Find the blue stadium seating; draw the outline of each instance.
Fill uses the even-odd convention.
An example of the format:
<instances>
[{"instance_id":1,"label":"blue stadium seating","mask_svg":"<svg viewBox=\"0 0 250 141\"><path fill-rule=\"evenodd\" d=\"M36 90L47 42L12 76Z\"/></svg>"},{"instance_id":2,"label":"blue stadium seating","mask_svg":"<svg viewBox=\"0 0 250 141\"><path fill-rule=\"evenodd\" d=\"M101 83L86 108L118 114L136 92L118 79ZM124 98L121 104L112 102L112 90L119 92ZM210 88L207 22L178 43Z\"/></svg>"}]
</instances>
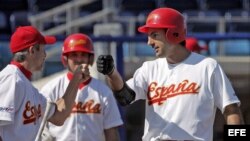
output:
<instances>
[{"instance_id":1,"label":"blue stadium seating","mask_svg":"<svg viewBox=\"0 0 250 141\"><path fill-rule=\"evenodd\" d=\"M96 1L85 6L83 6L81 7L81 11L86 11L93 12L97 11L102 10L103 6L102 8L102 0L97 0L99 1Z\"/></svg>"},{"instance_id":2,"label":"blue stadium seating","mask_svg":"<svg viewBox=\"0 0 250 141\"><path fill-rule=\"evenodd\" d=\"M185 11L186 10L200 10L201 8L201 6L198 0L188 0L188 3L187 0L164 0L164 6L174 8L180 11L181 12Z\"/></svg>"},{"instance_id":3,"label":"blue stadium seating","mask_svg":"<svg viewBox=\"0 0 250 141\"><path fill-rule=\"evenodd\" d=\"M198 10L187 10L182 13L187 16L187 27L189 29L187 29L189 33L197 32L209 32L216 33L217 31L218 22L215 21L209 22L204 21L209 18L213 18L214 19L218 18L218 20L221 16L220 12L215 10L202 11ZM192 21L188 20L190 18L195 18L195 20L200 20L198 21Z\"/></svg>"},{"instance_id":4,"label":"blue stadium seating","mask_svg":"<svg viewBox=\"0 0 250 141\"><path fill-rule=\"evenodd\" d=\"M140 56L138 57L147 56L155 56L155 52L153 48L145 43L138 43L136 47L135 48L135 56Z\"/></svg>"},{"instance_id":5,"label":"blue stadium seating","mask_svg":"<svg viewBox=\"0 0 250 141\"><path fill-rule=\"evenodd\" d=\"M28 8L28 0L0 0L0 10L3 11L10 12L14 11L27 10Z\"/></svg>"},{"instance_id":6,"label":"blue stadium seating","mask_svg":"<svg viewBox=\"0 0 250 141\"><path fill-rule=\"evenodd\" d=\"M69 1L71 0L35 0L34 6L36 6L38 11L44 11L60 5Z\"/></svg>"},{"instance_id":7,"label":"blue stadium seating","mask_svg":"<svg viewBox=\"0 0 250 141\"><path fill-rule=\"evenodd\" d=\"M8 64L10 63L12 56L12 55L9 48L9 43L5 42L0 42L0 71Z\"/></svg>"},{"instance_id":8,"label":"blue stadium seating","mask_svg":"<svg viewBox=\"0 0 250 141\"><path fill-rule=\"evenodd\" d=\"M140 12L144 10L152 10L156 8L156 1L154 0L135 0L137 1L133 0L124 0L120 3L122 4L121 6L121 10L124 11L131 11L135 13L136 13L136 15Z\"/></svg>"},{"instance_id":9,"label":"blue stadium seating","mask_svg":"<svg viewBox=\"0 0 250 141\"><path fill-rule=\"evenodd\" d=\"M12 13L11 12L10 19L10 23L12 32L14 32L16 28L16 27L21 26L31 25L30 24L30 23L28 19L28 17L30 13L26 11L16 11Z\"/></svg>"},{"instance_id":10,"label":"blue stadium seating","mask_svg":"<svg viewBox=\"0 0 250 141\"><path fill-rule=\"evenodd\" d=\"M250 11L242 10L236 9L238 10L227 10L229 11L225 14L226 22L226 31L231 33L233 32L237 33L241 32L248 33L250 32ZM241 20L236 20L238 21L233 20L236 18L241 18Z\"/></svg>"},{"instance_id":11,"label":"blue stadium seating","mask_svg":"<svg viewBox=\"0 0 250 141\"><path fill-rule=\"evenodd\" d=\"M223 15L226 11L230 10L237 9L244 9L244 0L229 0L231 1L225 0L205 0L206 8L208 10L215 10L220 11Z\"/></svg>"},{"instance_id":12,"label":"blue stadium seating","mask_svg":"<svg viewBox=\"0 0 250 141\"><path fill-rule=\"evenodd\" d=\"M0 32L3 33L1 32L7 28L7 23L8 25L7 21L6 16L4 12L0 11Z\"/></svg>"},{"instance_id":13,"label":"blue stadium seating","mask_svg":"<svg viewBox=\"0 0 250 141\"><path fill-rule=\"evenodd\" d=\"M221 50L223 50L222 55L229 56L249 56L250 54L250 42L249 40L245 40L241 39L243 40L226 40L222 42L222 46L223 45ZM218 49L219 43L216 41L210 41L209 44L209 50L210 56L215 56L220 55L219 48Z\"/></svg>"},{"instance_id":14,"label":"blue stadium seating","mask_svg":"<svg viewBox=\"0 0 250 141\"><path fill-rule=\"evenodd\" d=\"M137 31L137 27L143 24L145 24L145 20L150 11L159 6L164 7L162 6L172 7L177 9L181 11L188 17L197 17L203 19L208 17L212 17L216 18L220 17L224 17L224 12L229 13L231 17L240 16L246 19L249 19L249 0L219 0L221 1L213 0L190 0L187 4L187 0L163 0L159 3L163 5L158 5L157 1L153 0L133 0L120 0L121 6L119 10L118 16L133 16L138 18L136 19L143 19L137 21L136 26L136 34L140 34ZM33 0L0 0L0 8L2 12L0 12L0 30L1 36L6 33L10 35L15 28L20 25L28 25L30 24L27 18L30 14L30 10L27 6L27 1L29 2ZM195 22L188 22L188 33L194 33L205 32L216 33L217 29L217 23ZM250 33L250 22L232 22L227 19L227 27L226 31L236 33L241 32L245 32ZM45 0L34 0L33 3L37 6L38 10L46 10L69 1L71 0L53 0L49 1ZM102 9L102 1L98 0L92 4L82 7L80 14L82 16L86 16L91 13ZM145 48L146 45L138 45L134 51L135 54L142 55L154 55L154 52L149 48ZM93 31L93 24L81 27L80 31L85 33L91 35ZM56 26L61 23L55 20L51 20L46 27ZM229 54L233 54L234 51L228 47L229 51L224 53ZM217 51L212 49L210 53L216 55ZM242 51L247 53L248 49L243 47ZM247 46L249 44L243 41L242 46ZM235 54L241 54L244 55L242 52L238 53L236 50ZM213 49L213 44L217 44L212 41L211 43ZM127 26L124 22L123 25L125 27ZM18 4L17 2L21 2L23 4Z\"/></svg>"},{"instance_id":15,"label":"blue stadium seating","mask_svg":"<svg viewBox=\"0 0 250 141\"><path fill-rule=\"evenodd\" d=\"M230 56L249 56L250 54L250 41L248 40L230 40L228 41L224 41L224 47L225 55Z\"/></svg>"},{"instance_id":16,"label":"blue stadium seating","mask_svg":"<svg viewBox=\"0 0 250 141\"><path fill-rule=\"evenodd\" d=\"M89 24L88 24L84 26L80 27L80 32L90 35L91 34L93 34L93 25L95 24L91 23ZM84 17L89 15L92 13L89 11L83 10L81 11L80 12L80 17Z\"/></svg>"}]
</instances>

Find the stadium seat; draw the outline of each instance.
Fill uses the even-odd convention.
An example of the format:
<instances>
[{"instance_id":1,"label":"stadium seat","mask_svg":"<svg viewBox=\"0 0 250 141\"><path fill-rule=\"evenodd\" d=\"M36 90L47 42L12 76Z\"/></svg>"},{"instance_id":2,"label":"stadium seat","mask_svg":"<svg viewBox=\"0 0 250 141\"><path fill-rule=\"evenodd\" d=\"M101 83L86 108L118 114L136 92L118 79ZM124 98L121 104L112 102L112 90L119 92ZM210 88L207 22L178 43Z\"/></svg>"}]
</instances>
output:
<instances>
[{"instance_id":1,"label":"stadium seat","mask_svg":"<svg viewBox=\"0 0 250 141\"><path fill-rule=\"evenodd\" d=\"M149 14L151 11L147 10L145 10L138 13L138 21L139 25L141 25L145 24L146 19Z\"/></svg>"},{"instance_id":2,"label":"stadium seat","mask_svg":"<svg viewBox=\"0 0 250 141\"><path fill-rule=\"evenodd\" d=\"M37 7L38 11L43 11L53 8L69 1L71 0L48 0L50 1L44 0L35 0L35 6Z\"/></svg>"},{"instance_id":3,"label":"stadium seat","mask_svg":"<svg viewBox=\"0 0 250 141\"><path fill-rule=\"evenodd\" d=\"M86 34L92 34L93 32L93 23L92 23L85 25L79 28L80 30L80 32L82 32ZM81 11L80 14L81 19L82 17L86 17L92 13L89 11Z\"/></svg>"},{"instance_id":4,"label":"stadium seat","mask_svg":"<svg viewBox=\"0 0 250 141\"><path fill-rule=\"evenodd\" d=\"M189 32L210 32L214 33L218 31L218 26L219 18L221 18L221 15L219 11L214 10L204 11L191 10L187 10L182 13L186 16L187 20L188 33Z\"/></svg>"},{"instance_id":5,"label":"stadium seat","mask_svg":"<svg viewBox=\"0 0 250 141\"><path fill-rule=\"evenodd\" d=\"M198 0L188 0L188 3L187 0L164 0L164 5L165 7L169 7L174 8L180 11L181 12L185 11L186 10L200 10L201 8L201 7Z\"/></svg>"},{"instance_id":6,"label":"stadium seat","mask_svg":"<svg viewBox=\"0 0 250 141\"><path fill-rule=\"evenodd\" d=\"M227 40L229 41L224 41L224 47L225 55L230 56L249 56L250 54L250 41L248 40Z\"/></svg>"},{"instance_id":7,"label":"stadium seat","mask_svg":"<svg viewBox=\"0 0 250 141\"><path fill-rule=\"evenodd\" d=\"M10 21L11 31L14 32L16 28L16 27L21 26L31 25L30 24L30 23L28 19L28 18L30 14L29 12L25 11L16 11L12 13L11 13L10 17Z\"/></svg>"},{"instance_id":8,"label":"stadium seat","mask_svg":"<svg viewBox=\"0 0 250 141\"><path fill-rule=\"evenodd\" d=\"M0 29L3 28L5 28L7 26L7 22L5 13L4 13L0 11Z\"/></svg>"},{"instance_id":9,"label":"stadium seat","mask_svg":"<svg viewBox=\"0 0 250 141\"><path fill-rule=\"evenodd\" d=\"M228 10L225 14L225 18L229 19L233 17L237 17L248 18L249 16L249 11L240 9L234 9L232 10Z\"/></svg>"},{"instance_id":10,"label":"stadium seat","mask_svg":"<svg viewBox=\"0 0 250 141\"><path fill-rule=\"evenodd\" d=\"M219 48L219 42L214 40L209 42L209 48L210 56L216 56L220 55L231 56L249 56L250 54L250 41L246 39L247 40L241 39L239 39L235 40L226 40L222 42L222 45L220 49Z\"/></svg>"},{"instance_id":11,"label":"stadium seat","mask_svg":"<svg viewBox=\"0 0 250 141\"><path fill-rule=\"evenodd\" d=\"M8 24L7 21L6 16L4 12L0 11L0 33L4 33L6 30Z\"/></svg>"},{"instance_id":12,"label":"stadium seat","mask_svg":"<svg viewBox=\"0 0 250 141\"><path fill-rule=\"evenodd\" d=\"M200 10L185 10L181 13L185 16L190 17L198 17L200 12Z\"/></svg>"},{"instance_id":13,"label":"stadium seat","mask_svg":"<svg viewBox=\"0 0 250 141\"><path fill-rule=\"evenodd\" d=\"M103 4L102 6L102 0L97 0L99 1L96 1L87 5L81 7L81 11L88 11L92 13L92 12L96 12L97 11L102 10L103 6L102 8Z\"/></svg>"},{"instance_id":14,"label":"stadium seat","mask_svg":"<svg viewBox=\"0 0 250 141\"><path fill-rule=\"evenodd\" d=\"M150 11L156 8L156 1L154 0L135 0L137 1L133 0L123 0L121 4L121 10L124 11L131 11L135 13L136 13L137 16L139 12L146 10L150 10Z\"/></svg>"},{"instance_id":15,"label":"stadium seat","mask_svg":"<svg viewBox=\"0 0 250 141\"><path fill-rule=\"evenodd\" d=\"M58 53L53 55L53 56L46 58L46 59L43 70L42 75L43 77L48 76L57 72L59 72L65 69L65 68L60 59L61 57L61 52Z\"/></svg>"},{"instance_id":16,"label":"stadium seat","mask_svg":"<svg viewBox=\"0 0 250 141\"><path fill-rule=\"evenodd\" d=\"M243 3L244 0L229 0L231 1L225 0L206 0L206 9L209 10L217 10L221 12L223 15L226 11L230 10L235 9L243 9L244 6Z\"/></svg>"},{"instance_id":17,"label":"stadium seat","mask_svg":"<svg viewBox=\"0 0 250 141\"><path fill-rule=\"evenodd\" d=\"M8 42L4 43L6 42L0 42L0 71L8 64L10 63L12 56L9 46L9 43Z\"/></svg>"},{"instance_id":18,"label":"stadium seat","mask_svg":"<svg viewBox=\"0 0 250 141\"><path fill-rule=\"evenodd\" d=\"M136 32L135 30L136 34L142 34L140 33L139 33L137 29L139 28L137 27L144 25L146 21L147 16L148 16L151 11L149 10L144 10L140 12L139 12L137 16L136 28Z\"/></svg>"},{"instance_id":19,"label":"stadium seat","mask_svg":"<svg viewBox=\"0 0 250 141\"><path fill-rule=\"evenodd\" d=\"M232 25L234 28L229 32L237 32L246 33L250 33L250 18L249 14L250 16L250 11L248 11L247 14L247 16L243 14L242 17L242 21L240 22L233 23Z\"/></svg>"},{"instance_id":20,"label":"stadium seat","mask_svg":"<svg viewBox=\"0 0 250 141\"><path fill-rule=\"evenodd\" d=\"M27 0L0 0L0 8L1 10L6 12L10 12L14 10L18 11L23 10L27 10L28 8L28 4Z\"/></svg>"},{"instance_id":21,"label":"stadium seat","mask_svg":"<svg viewBox=\"0 0 250 141\"><path fill-rule=\"evenodd\" d=\"M120 11L118 14L119 17L117 21L115 22L118 22L122 24L123 31L127 31L126 35L127 34L129 34L130 30L129 31L130 25L130 21L128 21L132 18L135 18L136 20L137 16L136 13L135 13L131 11Z\"/></svg>"},{"instance_id":22,"label":"stadium seat","mask_svg":"<svg viewBox=\"0 0 250 141\"><path fill-rule=\"evenodd\" d=\"M145 43L137 43L135 47L135 56L141 57L144 56L144 57L149 56L155 56L155 52L154 49L150 46L149 46Z\"/></svg>"},{"instance_id":23,"label":"stadium seat","mask_svg":"<svg viewBox=\"0 0 250 141\"><path fill-rule=\"evenodd\" d=\"M226 24L226 31L229 32L233 33L234 32L240 32L249 33L250 31L250 11L242 10L230 10L225 14Z\"/></svg>"}]
</instances>

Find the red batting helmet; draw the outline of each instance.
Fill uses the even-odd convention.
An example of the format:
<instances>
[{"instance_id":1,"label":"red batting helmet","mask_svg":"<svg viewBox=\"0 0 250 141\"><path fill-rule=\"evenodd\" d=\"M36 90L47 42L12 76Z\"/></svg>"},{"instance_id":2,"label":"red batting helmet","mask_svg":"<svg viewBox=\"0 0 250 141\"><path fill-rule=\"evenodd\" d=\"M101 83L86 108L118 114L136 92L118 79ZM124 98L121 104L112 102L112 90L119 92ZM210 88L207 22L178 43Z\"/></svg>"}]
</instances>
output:
<instances>
[{"instance_id":1,"label":"red batting helmet","mask_svg":"<svg viewBox=\"0 0 250 141\"><path fill-rule=\"evenodd\" d=\"M63 50L62 51L63 55L68 54L66 53L72 52L79 51L87 53L94 54L94 49L92 41L87 35L79 33L75 33L77 34L73 34L67 37L64 42L63 46Z\"/></svg>"},{"instance_id":2,"label":"red batting helmet","mask_svg":"<svg viewBox=\"0 0 250 141\"><path fill-rule=\"evenodd\" d=\"M94 47L92 41L87 35L79 33L75 33L67 37L64 42L62 50L62 61L65 66L66 66L66 54L71 52L75 52L78 51L87 53L91 54L89 63L92 65L94 61Z\"/></svg>"},{"instance_id":3,"label":"red batting helmet","mask_svg":"<svg viewBox=\"0 0 250 141\"><path fill-rule=\"evenodd\" d=\"M185 40L186 34L186 26L184 18L181 13L174 9L170 8L160 8L153 10L148 16L145 25L138 28L138 31L143 33L147 33L149 28L161 28L168 29L166 33L166 36L167 40L173 43L179 43Z\"/></svg>"}]
</instances>

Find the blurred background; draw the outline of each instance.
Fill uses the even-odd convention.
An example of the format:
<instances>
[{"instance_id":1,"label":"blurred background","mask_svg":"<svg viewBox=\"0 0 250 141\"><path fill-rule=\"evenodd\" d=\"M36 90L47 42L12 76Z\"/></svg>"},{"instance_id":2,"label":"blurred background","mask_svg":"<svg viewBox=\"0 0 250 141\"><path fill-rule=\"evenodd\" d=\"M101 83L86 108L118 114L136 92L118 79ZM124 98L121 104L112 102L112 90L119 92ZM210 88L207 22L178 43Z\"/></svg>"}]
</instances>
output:
<instances>
[{"instance_id":1,"label":"blurred background","mask_svg":"<svg viewBox=\"0 0 250 141\"><path fill-rule=\"evenodd\" d=\"M93 39L95 47L95 57L101 54L111 54L114 56L118 70L123 76L125 80L131 77L136 69L146 60L150 60L155 59L153 50L146 44L147 36L138 33L137 27L144 24L148 13L154 9L160 7L169 7L174 8L182 12L186 19L187 24L188 36L197 38L198 42L201 46L206 46L206 50L202 50L200 53L216 59L223 68L232 83L237 94L242 102L241 107L246 124L250 123L250 56L250 0L0 0L0 71L10 62L12 56L9 49L9 42L11 34L18 26L25 25L32 25L36 27L45 35L55 35L59 41L47 49L47 58L43 70L34 74L32 80L33 84L39 89L50 79L66 71L62 64L60 59L62 43L66 36L72 33L81 32L87 34ZM144 119L144 101L139 101L129 106L120 108L125 124L120 130L122 141L140 141L143 133ZM223 129L224 119L218 111L214 126L214 141L223 141ZM97 78L104 80L103 75L96 73L95 64L92 68L92 75Z\"/></svg>"}]
</instances>

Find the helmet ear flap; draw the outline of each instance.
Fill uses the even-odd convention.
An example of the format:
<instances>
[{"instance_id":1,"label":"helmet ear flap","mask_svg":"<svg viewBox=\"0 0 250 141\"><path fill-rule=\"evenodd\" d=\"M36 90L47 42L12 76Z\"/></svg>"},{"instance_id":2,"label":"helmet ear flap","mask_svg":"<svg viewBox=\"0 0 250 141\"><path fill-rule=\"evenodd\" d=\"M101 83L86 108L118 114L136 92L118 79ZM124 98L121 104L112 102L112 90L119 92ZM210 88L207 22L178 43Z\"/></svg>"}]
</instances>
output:
<instances>
[{"instance_id":1,"label":"helmet ear flap","mask_svg":"<svg viewBox=\"0 0 250 141\"><path fill-rule=\"evenodd\" d=\"M94 55L92 53L89 57L89 64L92 66L94 62Z\"/></svg>"},{"instance_id":2,"label":"helmet ear flap","mask_svg":"<svg viewBox=\"0 0 250 141\"><path fill-rule=\"evenodd\" d=\"M167 28L166 35L166 39L170 42L176 44L177 44L185 40L186 31L185 29L183 30L179 30L176 28L169 28L168 30Z\"/></svg>"}]
</instances>

